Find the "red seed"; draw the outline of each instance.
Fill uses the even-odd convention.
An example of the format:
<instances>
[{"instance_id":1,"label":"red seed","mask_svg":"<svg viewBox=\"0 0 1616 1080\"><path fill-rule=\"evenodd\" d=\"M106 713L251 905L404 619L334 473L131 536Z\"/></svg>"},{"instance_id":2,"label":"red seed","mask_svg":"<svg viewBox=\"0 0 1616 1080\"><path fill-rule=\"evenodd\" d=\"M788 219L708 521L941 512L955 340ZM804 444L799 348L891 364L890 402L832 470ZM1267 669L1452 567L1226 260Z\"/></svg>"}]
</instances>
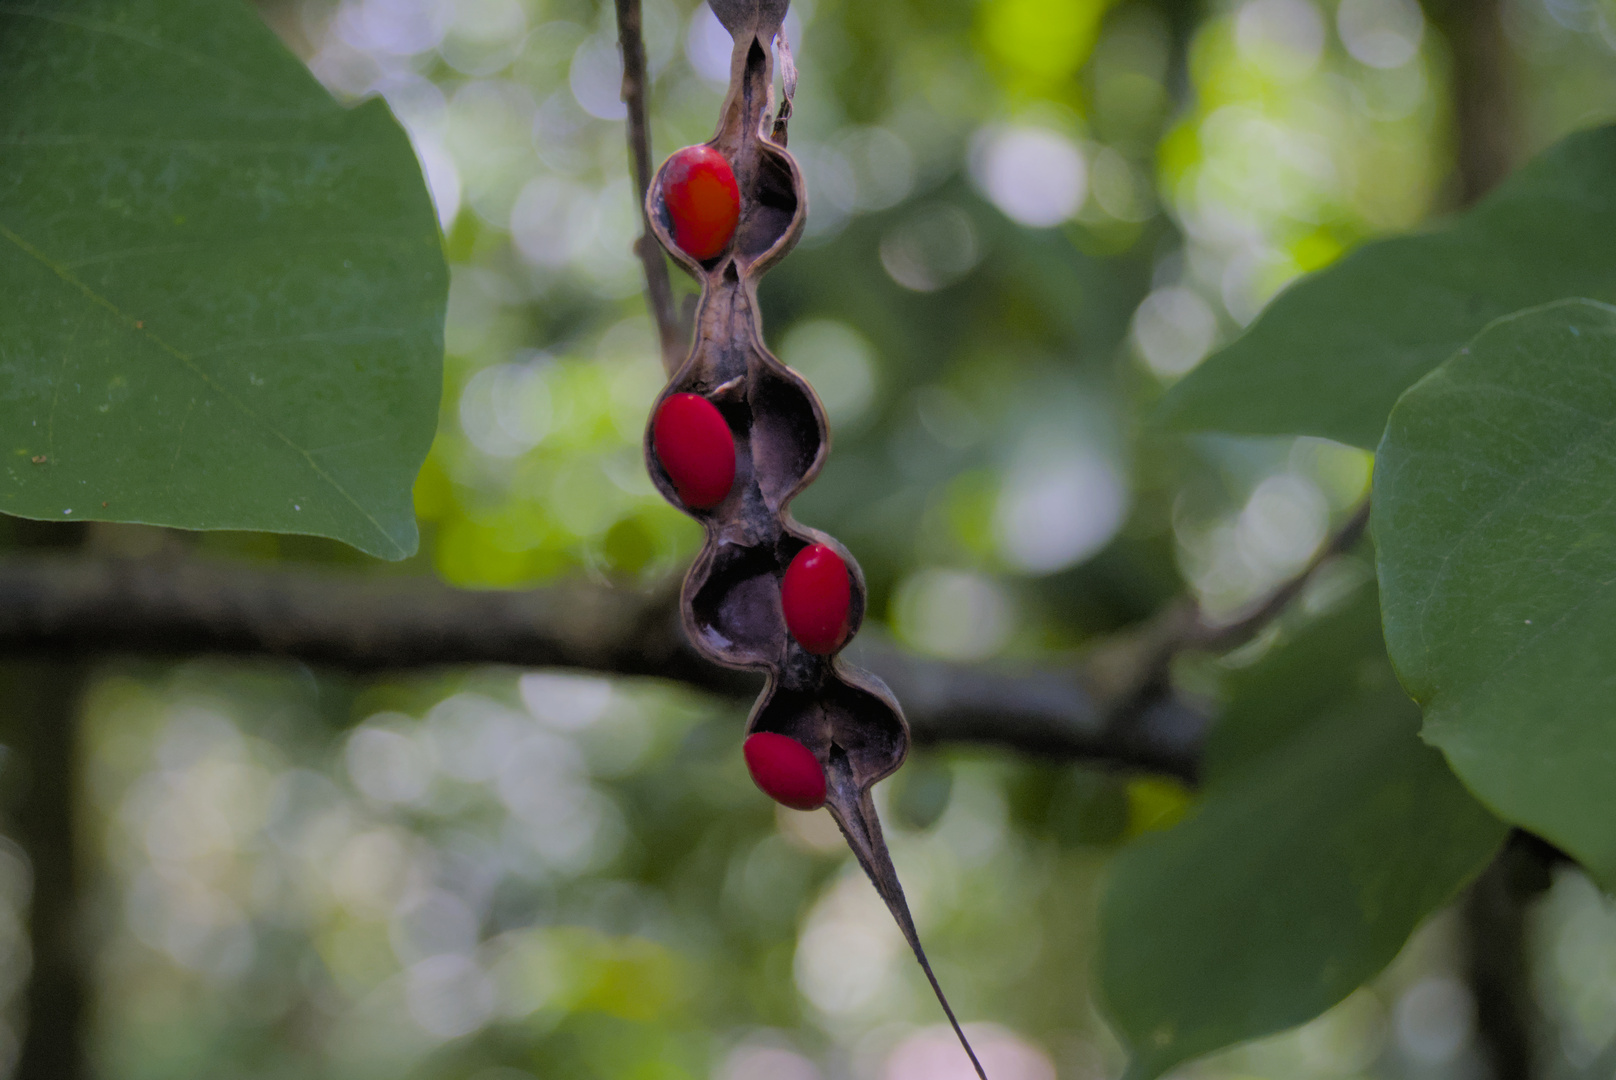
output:
<instances>
[{"instance_id":1,"label":"red seed","mask_svg":"<svg viewBox=\"0 0 1616 1080\"><path fill-rule=\"evenodd\" d=\"M787 627L802 647L811 654L828 655L839 650L848 638L851 598L851 579L846 564L836 550L826 544L814 544L799 552L787 569L782 582L782 606Z\"/></svg>"},{"instance_id":2,"label":"red seed","mask_svg":"<svg viewBox=\"0 0 1616 1080\"><path fill-rule=\"evenodd\" d=\"M811 810L823 805L826 799L826 778L820 763L805 745L785 735L759 731L748 737L743 745L743 753L753 780L763 792L784 805L799 810Z\"/></svg>"},{"instance_id":3,"label":"red seed","mask_svg":"<svg viewBox=\"0 0 1616 1080\"><path fill-rule=\"evenodd\" d=\"M738 187L732 167L722 154L705 144L682 149L670 157L662 172L663 199L671 217L673 236L677 246L699 262L717 256L728 246L738 223L741 208Z\"/></svg>"},{"instance_id":4,"label":"red seed","mask_svg":"<svg viewBox=\"0 0 1616 1080\"><path fill-rule=\"evenodd\" d=\"M724 418L710 401L694 392L670 395L658 409L653 425L653 445L656 455L685 505L693 509L710 509L723 501L732 487L736 469L736 457L734 439Z\"/></svg>"}]
</instances>

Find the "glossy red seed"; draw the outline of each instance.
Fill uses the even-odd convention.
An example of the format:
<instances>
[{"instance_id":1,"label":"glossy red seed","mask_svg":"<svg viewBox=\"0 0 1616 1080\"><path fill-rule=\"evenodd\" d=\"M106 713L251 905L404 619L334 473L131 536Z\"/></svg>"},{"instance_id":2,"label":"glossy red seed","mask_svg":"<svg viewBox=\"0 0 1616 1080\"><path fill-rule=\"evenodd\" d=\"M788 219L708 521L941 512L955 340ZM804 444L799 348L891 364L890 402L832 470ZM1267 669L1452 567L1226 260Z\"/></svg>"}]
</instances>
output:
<instances>
[{"instance_id":1,"label":"glossy red seed","mask_svg":"<svg viewBox=\"0 0 1616 1080\"><path fill-rule=\"evenodd\" d=\"M846 564L836 550L826 544L814 544L799 552L787 569L782 584L782 606L787 627L806 652L823 655L834 653L847 641L851 602L851 579Z\"/></svg>"},{"instance_id":2,"label":"glossy red seed","mask_svg":"<svg viewBox=\"0 0 1616 1080\"><path fill-rule=\"evenodd\" d=\"M740 205L738 186L732 167L722 154L705 144L682 149L671 156L662 173L663 198L671 219L673 237L678 247L695 259L703 261L718 255L728 246L739 221Z\"/></svg>"},{"instance_id":3,"label":"glossy red seed","mask_svg":"<svg viewBox=\"0 0 1616 1080\"><path fill-rule=\"evenodd\" d=\"M753 780L763 792L784 805L799 810L811 810L823 805L826 799L826 778L822 767L811 751L801 743L785 735L759 731L748 737L743 745L743 753Z\"/></svg>"},{"instance_id":4,"label":"glossy red seed","mask_svg":"<svg viewBox=\"0 0 1616 1080\"><path fill-rule=\"evenodd\" d=\"M710 509L723 501L733 485L736 467L735 440L719 410L704 397L693 393L680 393L669 396L658 409L653 425L653 445L656 455L685 505L693 509Z\"/></svg>"}]
</instances>

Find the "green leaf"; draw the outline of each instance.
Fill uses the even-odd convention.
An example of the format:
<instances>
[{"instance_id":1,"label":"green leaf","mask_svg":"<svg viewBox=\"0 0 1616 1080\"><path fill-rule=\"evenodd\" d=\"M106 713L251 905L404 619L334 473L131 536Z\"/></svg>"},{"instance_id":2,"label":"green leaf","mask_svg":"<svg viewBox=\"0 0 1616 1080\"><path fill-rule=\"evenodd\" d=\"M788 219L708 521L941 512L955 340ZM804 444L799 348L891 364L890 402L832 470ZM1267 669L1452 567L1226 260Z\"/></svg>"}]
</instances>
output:
<instances>
[{"instance_id":1,"label":"green leaf","mask_svg":"<svg viewBox=\"0 0 1616 1080\"><path fill-rule=\"evenodd\" d=\"M1430 232L1365 245L1331 267L1298 282L1276 298L1244 335L1210 358L1167 393L1159 415L1170 428L1254 434L1312 434L1372 449L1399 395L1471 339L1491 320L1527 307L1569 297L1616 298L1616 125L1576 133L1525 165L1473 209Z\"/></svg>"},{"instance_id":2,"label":"green leaf","mask_svg":"<svg viewBox=\"0 0 1616 1080\"><path fill-rule=\"evenodd\" d=\"M0 298L0 512L39 519L91 519L324 535L391 559L408 556L418 545L410 487L434 434L439 400L447 278L435 217L408 139L379 100L349 111L336 104L245 4L235 0L44 0L0 8Z\"/></svg>"},{"instance_id":3,"label":"green leaf","mask_svg":"<svg viewBox=\"0 0 1616 1080\"><path fill-rule=\"evenodd\" d=\"M1488 863L1506 832L1454 779L1439 755L1418 740L1419 711L1400 690L1386 661L1372 590L1360 602L1307 628L1293 643L1231 680L1231 706L1213 734L1205 796L1191 819L1169 831L1145 838L1117 856L1101 909L1100 979L1109 1014L1132 1053L1131 1080L1149 1080L1188 1058L1307 1021L1338 1002L1391 961L1414 928Z\"/></svg>"},{"instance_id":4,"label":"green leaf","mask_svg":"<svg viewBox=\"0 0 1616 1080\"><path fill-rule=\"evenodd\" d=\"M1498 814L1543 836L1575 856L1608 888L1616 888L1616 720L1612 707L1616 670L1616 307L1570 300L1502 319L1404 395L1393 412L1376 461L1374 516L1388 647L1403 683L1425 709L1425 738L1445 752L1455 772Z\"/></svg>"}]
</instances>

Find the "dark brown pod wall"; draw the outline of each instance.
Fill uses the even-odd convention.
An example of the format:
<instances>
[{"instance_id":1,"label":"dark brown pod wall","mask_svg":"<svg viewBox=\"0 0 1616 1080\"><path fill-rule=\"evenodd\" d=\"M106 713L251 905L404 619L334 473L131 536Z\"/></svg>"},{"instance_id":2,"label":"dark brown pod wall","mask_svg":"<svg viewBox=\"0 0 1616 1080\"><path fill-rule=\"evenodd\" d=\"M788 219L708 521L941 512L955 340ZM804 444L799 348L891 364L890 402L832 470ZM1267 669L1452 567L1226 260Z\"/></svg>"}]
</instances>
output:
<instances>
[{"instance_id":1,"label":"dark brown pod wall","mask_svg":"<svg viewBox=\"0 0 1616 1080\"><path fill-rule=\"evenodd\" d=\"M900 705L881 680L832 656L810 654L788 632L781 602L781 582L794 557L810 544L828 544L843 558L851 579L848 640L858 631L867 602L863 576L851 553L831 537L795 522L788 504L817 475L830 449L829 428L823 408L810 386L764 346L756 294L759 277L795 245L806 221L807 201L800 169L783 145L795 75L787 67L787 98L773 116L773 48L786 11L787 0L710 0L715 13L735 38L730 87L711 146L731 163L740 196L740 215L728 249L700 262L678 249L663 193L664 165L648 187L646 213L657 239L701 285L691 351L652 407L652 418L671 394L700 394L717 408L735 441L735 478L727 497L707 510L685 507L655 452L649 423L644 451L649 473L663 494L702 524L706 539L684 582L681 599L685 632L700 651L718 664L766 672L766 684L748 719L746 731L786 734L809 748L827 773L827 807L902 930L979 1074L984 1076L926 961L876 817L871 788L902 765L911 739Z\"/></svg>"}]
</instances>

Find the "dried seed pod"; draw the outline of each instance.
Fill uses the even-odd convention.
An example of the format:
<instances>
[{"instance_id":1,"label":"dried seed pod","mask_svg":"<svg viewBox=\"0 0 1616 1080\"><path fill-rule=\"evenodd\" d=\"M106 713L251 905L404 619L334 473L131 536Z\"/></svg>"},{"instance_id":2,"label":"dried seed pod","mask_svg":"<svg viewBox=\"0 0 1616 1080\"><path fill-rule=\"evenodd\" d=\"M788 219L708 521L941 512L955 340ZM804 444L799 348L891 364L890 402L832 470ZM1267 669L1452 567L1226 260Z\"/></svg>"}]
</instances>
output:
<instances>
[{"instance_id":1,"label":"dried seed pod","mask_svg":"<svg viewBox=\"0 0 1616 1080\"><path fill-rule=\"evenodd\" d=\"M912 948L979 1076L986 1078L939 986L922 949L875 813L871 788L902 765L909 743L909 729L895 697L877 677L844 663L837 654L863 621L866 592L859 565L837 541L792 519L788 503L818 474L829 448L828 425L822 405L809 386L764 347L757 298L758 278L797 243L808 207L801 172L784 145L795 77L788 53L782 53L787 99L773 116L772 52L786 13L787 0L709 0L735 41L730 85L709 150L730 165L739 193L739 217L727 246L705 258L678 243L670 160L653 177L647 194L646 215L660 243L701 285L692 349L654 405L644 444L648 471L665 496L702 522L706 541L685 579L681 600L686 632L699 651L720 664L766 672L766 685L748 720L747 761L760 788L787 803L816 804L815 773L824 780L823 800ZM711 408L733 440L733 479L709 504L717 481L692 498L691 477L662 446L658 422L673 401L694 413ZM710 463L711 450L695 456Z\"/></svg>"}]
</instances>

